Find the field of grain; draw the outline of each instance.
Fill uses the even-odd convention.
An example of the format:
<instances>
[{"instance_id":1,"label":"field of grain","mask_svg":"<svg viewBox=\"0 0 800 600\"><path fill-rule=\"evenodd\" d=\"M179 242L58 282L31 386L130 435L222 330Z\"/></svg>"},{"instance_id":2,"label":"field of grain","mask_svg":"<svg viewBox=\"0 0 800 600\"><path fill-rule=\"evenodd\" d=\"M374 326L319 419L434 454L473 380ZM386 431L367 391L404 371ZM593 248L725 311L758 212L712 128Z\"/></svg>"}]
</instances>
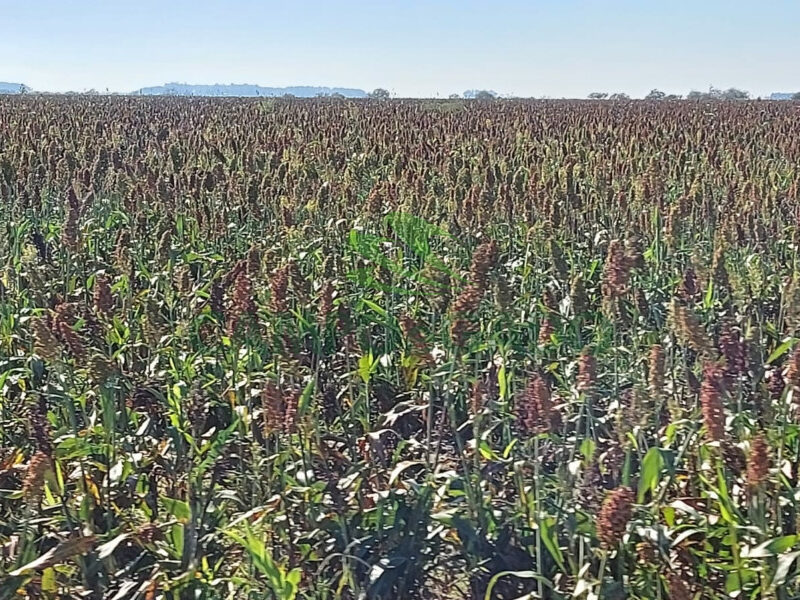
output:
<instances>
[{"instance_id":1,"label":"field of grain","mask_svg":"<svg viewBox=\"0 0 800 600\"><path fill-rule=\"evenodd\" d=\"M0 598L183 599L584 599L794 598L800 594L800 260L800 104L789 102L695 102L234 100L52 97L0 98Z\"/></svg>"}]
</instances>

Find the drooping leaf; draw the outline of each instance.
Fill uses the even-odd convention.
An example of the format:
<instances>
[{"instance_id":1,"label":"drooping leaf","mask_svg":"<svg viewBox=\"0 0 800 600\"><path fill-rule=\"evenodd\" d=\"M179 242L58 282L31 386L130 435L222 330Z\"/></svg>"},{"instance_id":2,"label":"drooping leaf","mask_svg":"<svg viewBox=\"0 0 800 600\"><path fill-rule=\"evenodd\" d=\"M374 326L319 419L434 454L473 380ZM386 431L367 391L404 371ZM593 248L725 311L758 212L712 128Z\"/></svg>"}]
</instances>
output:
<instances>
[{"instance_id":1,"label":"drooping leaf","mask_svg":"<svg viewBox=\"0 0 800 600\"><path fill-rule=\"evenodd\" d=\"M108 542L103 544L97 548L98 557L101 561L111 555L118 545L131 535L128 533L124 533L117 536Z\"/></svg>"}]
</instances>

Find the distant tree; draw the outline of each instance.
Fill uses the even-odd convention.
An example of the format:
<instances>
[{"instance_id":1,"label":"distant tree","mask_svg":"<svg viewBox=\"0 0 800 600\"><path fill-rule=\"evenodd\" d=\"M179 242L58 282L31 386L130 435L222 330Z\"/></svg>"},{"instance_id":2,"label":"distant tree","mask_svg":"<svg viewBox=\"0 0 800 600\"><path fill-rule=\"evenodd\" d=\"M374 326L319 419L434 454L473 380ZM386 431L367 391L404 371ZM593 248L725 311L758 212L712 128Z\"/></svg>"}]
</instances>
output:
<instances>
[{"instance_id":1,"label":"distant tree","mask_svg":"<svg viewBox=\"0 0 800 600\"><path fill-rule=\"evenodd\" d=\"M615 93L610 96L609 97L610 100L630 100L630 96L628 94L624 93Z\"/></svg>"},{"instance_id":2,"label":"distant tree","mask_svg":"<svg viewBox=\"0 0 800 600\"><path fill-rule=\"evenodd\" d=\"M608 98L608 93L600 92L593 92L588 95L588 98L594 100L602 100Z\"/></svg>"},{"instance_id":3,"label":"distant tree","mask_svg":"<svg viewBox=\"0 0 800 600\"><path fill-rule=\"evenodd\" d=\"M380 100L386 100L390 98L390 94L389 91L383 88L377 88L369 94L369 98Z\"/></svg>"},{"instance_id":4,"label":"distant tree","mask_svg":"<svg viewBox=\"0 0 800 600\"><path fill-rule=\"evenodd\" d=\"M709 98L709 94L699 91L693 90L689 92L686 98L689 100L696 101L705 100Z\"/></svg>"},{"instance_id":5,"label":"distant tree","mask_svg":"<svg viewBox=\"0 0 800 600\"><path fill-rule=\"evenodd\" d=\"M645 100L663 100L667 97L665 93L657 89L653 89L645 96Z\"/></svg>"},{"instance_id":6,"label":"distant tree","mask_svg":"<svg viewBox=\"0 0 800 600\"><path fill-rule=\"evenodd\" d=\"M669 94L664 97L665 102L666 101L675 101L680 100L684 97L683 96L679 94Z\"/></svg>"},{"instance_id":7,"label":"distant tree","mask_svg":"<svg viewBox=\"0 0 800 600\"><path fill-rule=\"evenodd\" d=\"M459 99L462 97L457 93L453 93L448 96L448 98L451 100Z\"/></svg>"},{"instance_id":8,"label":"distant tree","mask_svg":"<svg viewBox=\"0 0 800 600\"><path fill-rule=\"evenodd\" d=\"M474 97L476 100L487 101L493 100L497 97L493 92L485 90L481 90L476 93Z\"/></svg>"},{"instance_id":9,"label":"distant tree","mask_svg":"<svg viewBox=\"0 0 800 600\"><path fill-rule=\"evenodd\" d=\"M736 101L741 100L746 100L750 98L749 92L735 88L730 88L726 90L719 93L720 97L725 100L732 100Z\"/></svg>"},{"instance_id":10,"label":"distant tree","mask_svg":"<svg viewBox=\"0 0 800 600\"><path fill-rule=\"evenodd\" d=\"M792 95L792 100L799 101L800 101L800 92L798 92Z\"/></svg>"}]
</instances>

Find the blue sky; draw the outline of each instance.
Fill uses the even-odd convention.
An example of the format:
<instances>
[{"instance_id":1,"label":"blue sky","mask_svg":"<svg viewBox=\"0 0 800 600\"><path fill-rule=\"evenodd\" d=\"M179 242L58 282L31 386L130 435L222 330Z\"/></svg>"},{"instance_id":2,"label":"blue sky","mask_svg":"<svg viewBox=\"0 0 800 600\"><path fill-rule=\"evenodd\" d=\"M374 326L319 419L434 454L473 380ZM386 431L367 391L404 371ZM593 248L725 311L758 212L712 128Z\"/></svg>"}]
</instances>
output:
<instances>
[{"instance_id":1,"label":"blue sky","mask_svg":"<svg viewBox=\"0 0 800 600\"><path fill-rule=\"evenodd\" d=\"M214 0L0 0L0 81L22 82L37 89L57 91L93 89L123 91L174 81L194 83L255 83L268 86L319 85L371 88L384 87L401 96L436 96L477 88L524 96L581 97L592 91L623 91L638 97L655 87L671 92L737 86L758 94L800 90L800 0L496 0L294 1Z\"/></svg>"}]
</instances>

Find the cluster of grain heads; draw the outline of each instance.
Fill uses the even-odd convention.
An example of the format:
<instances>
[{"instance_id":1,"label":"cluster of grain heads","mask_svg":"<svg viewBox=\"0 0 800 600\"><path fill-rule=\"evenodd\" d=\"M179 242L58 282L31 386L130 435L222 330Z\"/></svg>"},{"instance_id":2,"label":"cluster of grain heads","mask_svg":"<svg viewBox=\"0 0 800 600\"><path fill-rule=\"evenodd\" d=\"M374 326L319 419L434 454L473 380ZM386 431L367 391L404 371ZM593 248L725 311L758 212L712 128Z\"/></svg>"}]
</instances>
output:
<instances>
[{"instance_id":1,"label":"cluster of grain heads","mask_svg":"<svg viewBox=\"0 0 800 600\"><path fill-rule=\"evenodd\" d=\"M486 399L487 395L486 386L483 381L479 380L473 384L470 396L470 411L473 418L477 419L482 412L486 403Z\"/></svg>"},{"instance_id":2,"label":"cluster of grain heads","mask_svg":"<svg viewBox=\"0 0 800 600\"><path fill-rule=\"evenodd\" d=\"M737 377L746 373L748 356L746 345L737 328L733 325L729 319L723 321L719 337L718 347L723 360L726 375L730 381L734 381Z\"/></svg>"},{"instance_id":3,"label":"cluster of grain heads","mask_svg":"<svg viewBox=\"0 0 800 600\"><path fill-rule=\"evenodd\" d=\"M418 361L424 363L431 361L430 350L419 325L416 320L407 315L400 316L400 327L410 351L409 355Z\"/></svg>"},{"instance_id":4,"label":"cluster of grain heads","mask_svg":"<svg viewBox=\"0 0 800 600\"><path fill-rule=\"evenodd\" d=\"M297 390L293 389L286 390L272 382L268 382L261 391L261 396L263 427L263 432L266 437L276 433L293 433L297 425L297 411L300 394Z\"/></svg>"},{"instance_id":5,"label":"cluster of grain heads","mask_svg":"<svg viewBox=\"0 0 800 600\"><path fill-rule=\"evenodd\" d=\"M664 348L659 344L654 344L650 349L649 357L648 378L649 389L651 396L654 400L659 400L663 398L665 394L666 374L666 362Z\"/></svg>"},{"instance_id":6,"label":"cluster of grain heads","mask_svg":"<svg viewBox=\"0 0 800 600\"><path fill-rule=\"evenodd\" d=\"M597 535L604 548L611 550L616 549L622 541L632 516L633 503L635 499L633 490L624 486L615 489L607 496L602 505L597 521Z\"/></svg>"},{"instance_id":7,"label":"cluster of grain heads","mask_svg":"<svg viewBox=\"0 0 800 600\"><path fill-rule=\"evenodd\" d=\"M585 314L589 307L589 301L587 294L584 280L582 275L578 274L572 280L570 292L570 296L573 314L577 316Z\"/></svg>"},{"instance_id":8,"label":"cluster of grain heads","mask_svg":"<svg viewBox=\"0 0 800 600\"><path fill-rule=\"evenodd\" d=\"M591 393L595 388L597 381L597 371L598 363L596 357L591 353L591 349L587 347L583 349L578 362L578 368L577 389L582 392L587 393Z\"/></svg>"},{"instance_id":9,"label":"cluster of grain heads","mask_svg":"<svg viewBox=\"0 0 800 600\"><path fill-rule=\"evenodd\" d=\"M602 289L603 305L606 314L612 319L619 316L621 312L619 301L628 293L632 266L632 260L625 250L623 243L615 239L610 242L603 271Z\"/></svg>"},{"instance_id":10,"label":"cluster of grain heads","mask_svg":"<svg viewBox=\"0 0 800 600\"><path fill-rule=\"evenodd\" d=\"M455 346L460 347L464 346L468 336L475 332L475 318L481 302L489 287L489 276L492 269L496 266L499 252L496 242L488 240L477 247L474 253L470 269L464 289L454 300L451 307L452 318L451 323L450 336Z\"/></svg>"},{"instance_id":11,"label":"cluster of grain heads","mask_svg":"<svg viewBox=\"0 0 800 600\"><path fill-rule=\"evenodd\" d=\"M31 503L37 503L41 496L43 489L46 474L53 469L53 445L51 428L47 416L47 407L44 397L40 396L36 402L29 409L30 435L34 442L35 453L30 458L22 485L23 496Z\"/></svg>"},{"instance_id":12,"label":"cluster of grain heads","mask_svg":"<svg viewBox=\"0 0 800 600\"><path fill-rule=\"evenodd\" d=\"M326 279L324 282L320 291L317 317L319 322L324 326L327 322L334 309L334 300L335 288L333 283L330 279Z\"/></svg>"},{"instance_id":13,"label":"cluster of grain heads","mask_svg":"<svg viewBox=\"0 0 800 600\"><path fill-rule=\"evenodd\" d=\"M259 99L0 97L0 524L0 580L17 571L27 595L213 597L232 592L249 597L465 598L587 595L647 598L796 597L800 592L794 571L800 372L797 260L798 127L791 103L440 102Z\"/></svg>"},{"instance_id":14,"label":"cluster of grain heads","mask_svg":"<svg viewBox=\"0 0 800 600\"><path fill-rule=\"evenodd\" d=\"M700 400L705 431L709 441L721 443L726 440L725 423L725 414L723 400L725 391L724 380L724 374L721 368L714 364L709 363L704 366L700 394Z\"/></svg>"},{"instance_id":15,"label":"cluster of grain heads","mask_svg":"<svg viewBox=\"0 0 800 600\"><path fill-rule=\"evenodd\" d=\"M62 230L61 240L65 247L74 252L78 250L80 246L80 232L79 225L81 209L81 204L73 187L69 187L67 191L66 208L66 218Z\"/></svg>"},{"instance_id":16,"label":"cluster of grain heads","mask_svg":"<svg viewBox=\"0 0 800 600\"><path fill-rule=\"evenodd\" d=\"M211 285L209 292L208 303L210 309L213 315L221 322L225 320L225 291L224 287L220 281L214 281Z\"/></svg>"},{"instance_id":17,"label":"cluster of grain heads","mask_svg":"<svg viewBox=\"0 0 800 600\"><path fill-rule=\"evenodd\" d=\"M558 315L555 297L551 289L546 289L540 302L544 312L540 325L538 337L538 344L545 345L550 342L551 338L556 331L556 326L558 319Z\"/></svg>"},{"instance_id":18,"label":"cluster of grain heads","mask_svg":"<svg viewBox=\"0 0 800 600\"><path fill-rule=\"evenodd\" d=\"M707 332L697 316L689 306L685 305L675 299L670 306L670 314L676 336L681 343L706 359L712 359L716 357L716 351L713 343Z\"/></svg>"},{"instance_id":19,"label":"cluster of grain heads","mask_svg":"<svg viewBox=\"0 0 800 600\"><path fill-rule=\"evenodd\" d=\"M107 275L103 273L99 273L96 277L93 292L93 303L95 312L104 317L110 317L115 304L111 289L110 281Z\"/></svg>"},{"instance_id":20,"label":"cluster of grain heads","mask_svg":"<svg viewBox=\"0 0 800 600\"><path fill-rule=\"evenodd\" d=\"M84 363L87 356L87 350L84 341L79 333L74 329L74 325L78 318L75 313L73 306L66 304L61 304L54 309L53 320L56 335L78 364Z\"/></svg>"},{"instance_id":21,"label":"cluster of grain heads","mask_svg":"<svg viewBox=\"0 0 800 600\"><path fill-rule=\"evenodd\" d=\"M748 456L746 478L748 488L752 491L762 486L768 477L770 460L769 455L769 447L766 439L763 434L758 434L750 441L750 451Z\"/></svg>"},{"instance_id":22,"label":"cluster of grain heads","mask_svg":"<svg viewBox=\"0 0 800 600\"><path fill-rule=\"evenodd\" d=\"M234 281L230 294L229 311L227 312L228 318L228 330L231 335L237 332L240 328L245 327L252 322L256 314L257 306L254 297L252 282L249 275L245 269L241 269Z\"/></svg>"},{"instance_id":23,"label":"cluster of grain heads","mask_svg":"<svg viewBox=\"0 0 800 600\"><path fill-rule=\"evenodd\" d=\"M277 269L272 276L270 280L270 307L272 312L276 314L285 313L288 309L288 293L290 272L289 267L285 266Z\"/></svg>"},{"instance_id":24,"label":"cluster of grain heads","mask_svg":"<svg viewBox=\"0 0 800 600\"><path fill-rule=\"evenodd\" d=\"M422 274L423 280L427 289L428 300L433 308L439 312L444 313L447 309L451 300L451 278L449 273L443 269L427 263Z\"/></svg>"},{"instance_id":25,"label":"cluster of grain heads","mask_svg":"<svg viewBox=\"0 0 800 600\"><path fill-rule=\"evenodd\" d=\"M37 450L35 454L30 459L22 486L22 492L24 497L31 503L37 503L42 494L45 477L48 471L52 470L52 460L51 456L41 450Z\"/></svg>"},{"instance_id":26,"label":"cluster of grain heads","mask_svg":"<svg viewBox=\"0 0 800 600\"><path fill-rule=\"evenodd\" d=\"M800 343L795 348L787 362L785 370L785 381L792 391L795 396L795 402L800 402Z\"/></svg>"},{"instance_id":27,"label":"cluster of grain heads","mask_svg":"<svg viewBox=\"0 0 800 600\"><path fill-rule=\"evenodd\" d=\"M34 340L34 352L49 362L55 362L60 359L62 351L60 342L51 327L51 321L49 316L39 316L32 319L31 324Z\"/></svg>"},{"instance_id":28,"label":"cluster of grain heads","mask_svg":"<svg viewBox=\"0 0 800 600\"><path fill-rule=\"evenodd\" d=\"M548 432L556 432L561 424L561 417L554 405L549 384L541 374L535 372L529 379L524 391L519 398L517 412L523 431L530 435Z\"/></svg>"}]
</instances>

